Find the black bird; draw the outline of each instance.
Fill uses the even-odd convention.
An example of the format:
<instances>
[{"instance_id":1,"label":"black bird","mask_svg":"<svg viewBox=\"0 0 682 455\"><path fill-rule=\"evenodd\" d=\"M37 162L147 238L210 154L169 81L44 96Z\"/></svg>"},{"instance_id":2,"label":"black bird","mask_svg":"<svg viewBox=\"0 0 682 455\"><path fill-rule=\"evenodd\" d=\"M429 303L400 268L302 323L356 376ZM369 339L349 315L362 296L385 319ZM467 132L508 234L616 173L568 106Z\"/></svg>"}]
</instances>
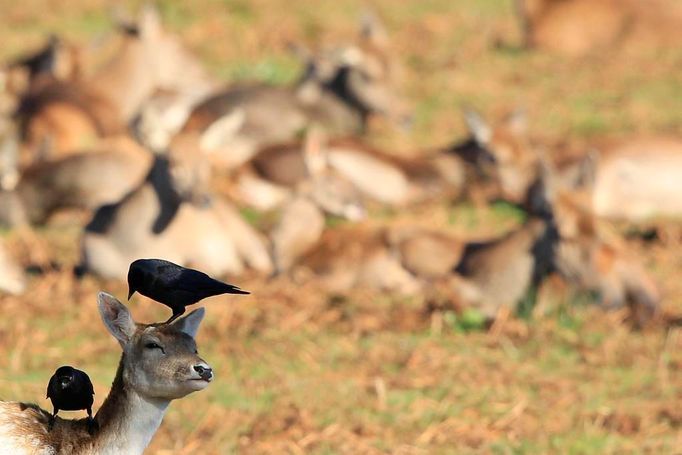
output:
<instances>
[{"instance_id":1,"label":"black bird","mask_svg":"<svg viewBox=\"0 0 682 455\"><path fill-rule=\"evenodd\" d=\"M53 405L53 415L50 424L50 430L52 427L59 410L75 411L80 410L86 410L88 415L88 429L92 431L94 421L92 415L92 407L94 400L94 389L91 380L87 374L70 366L61 366L56 371L49 381L47 389L47 396L51 401Z\"/></svg>"},{"instance_id":2,"label":"black bird","mask_svg":"<svg viewBox=\"0 0 682 455\"><path fill-rule=\"evenodd\" d=\"M165 323L170 323L185 312L185 307L194 304L207 297L224 294L250 294L235 286L216 280L204 273L199 271L183 267L168 261L160 259L140 259L131 263L127 277L129 289L128 299L137 292L169 307L173 310L172 317Z\"/></svg>"}]
</instances>

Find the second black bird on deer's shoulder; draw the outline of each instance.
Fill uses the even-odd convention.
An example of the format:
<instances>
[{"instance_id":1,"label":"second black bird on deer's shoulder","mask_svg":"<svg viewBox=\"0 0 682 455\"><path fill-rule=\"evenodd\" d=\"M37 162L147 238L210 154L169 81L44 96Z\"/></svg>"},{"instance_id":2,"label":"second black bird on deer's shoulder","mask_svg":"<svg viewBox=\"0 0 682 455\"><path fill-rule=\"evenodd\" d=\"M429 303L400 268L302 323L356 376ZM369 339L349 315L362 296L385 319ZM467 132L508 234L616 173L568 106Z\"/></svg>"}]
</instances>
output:
<instances>
[{"instance_id":1,"label":"second black bird on deer's shoulder","mask_svg":"<svg viewBox=\"0 0 682 455\"><path fill-rule=\"evenodd\" d=\"M169 307L173 310L173 314L167 323L171 322L184 313L186 306L194 304L207 297L224 294L250 294L235 286L216 280L204 273L199 271L183 267L168 261L160 259L139 259L131 263L127 277L129 290L128 300L137 292Z\"/></svg>"},{"instance_id":2,"label":"second black bird on deer's shoulder","mask_svg":"<svg viewBox=\"0 0 682 455\"><path fill-rule=\"evenodd\" d=\"M53 415L50 424L50 430L54 424L57 414L61 410L71 411L86 410L88 415L88 428L91 433L94 425L92 414L92 406L94 402L94 389L91 380L87 374L70 366L59 367L49 381L47 389L47 396L51 401L53 405Z\"/></svg>"}]
</instances>

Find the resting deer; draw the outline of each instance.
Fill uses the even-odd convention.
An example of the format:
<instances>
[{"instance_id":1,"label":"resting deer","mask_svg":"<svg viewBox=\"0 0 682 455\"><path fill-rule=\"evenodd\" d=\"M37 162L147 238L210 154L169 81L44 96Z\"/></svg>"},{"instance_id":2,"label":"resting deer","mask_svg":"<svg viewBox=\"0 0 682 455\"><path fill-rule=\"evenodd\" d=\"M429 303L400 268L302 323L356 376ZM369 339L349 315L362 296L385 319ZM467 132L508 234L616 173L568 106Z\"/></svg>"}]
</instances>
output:
<instances>
[{"instance_id":1,"label":"resting deer","mask_svg":"<svg viewBox=\"0 0 682 455\"><path fill-rule=\"evenodd\" d=\"M270 258L263 240L255 230L245 222L237 211L228 204L216 197L211 197L205 188L209 175L209 165L204 155L183 154L172 151L166 156L157 155L145 180L118 202L100 208L85 229L82 241L82 262L80 270L89 271L104 277L124 278L129 264L139 257L163 257L179 264L203 269L212 275L231 274L241 274L246 265L268 274L272 268Z\"/></svg>"},{"instance_id":2,"label":"resting deer","mask_svg":"<svg viewBox=\"0 0 682 455\"><path fill-rule=\"evenodd\" d=\"M583 56L591 53L609 51L620 44L637 45L650 43L656 45L679 36L680 13L679 7L672 2L653 0L647 1L615 0L516 0L516 7L522 30L525 45L573 56Z\"/></svg>"},{"instance_id":3,"label":"resting deer","mask_svg":"<svg viewBox=\"0 0 682 455\"><path fill-rule=\"evenodd\" d=\"M60 209L71 208L94 210L105 204L115 203L143 181L151 166L153 155L142 148L129 138L123 136L114 138L103 139L99 144L79 153L61 158L39 162L28 167L11 189L0 192L0 225L13 226L24 224L45 224L51 215Z\"/></svg>"},{"instance_id":4,"label":"resting deer","mask_svg":"<svg viewBox=\"0 0 682 455\"><path fill-rule=\"evenodd\" d=\"M243 111L244 122L229 143L221 150L224 167L233 168L245 162L263 146L290 140L311 124L319 125L332 134L350 134L362 132L371 114L383 114L393 118L404 118L403 109L392 90L393 65L387 56L387 40L381 26L374 20L367 20L363 25L358 45L332 52L328 58L308 58L307 68L302 78L295 86L279 87L260 84L236 85L207 99L193 109L182 131L203 131L220 118L236 110Z\"/></svg>"},{"instance_id":5,"label":"resting deer","mask_svg":"<svg viewBox=\"0 0 682 455\"><path fill-rule=\"evenodd\" d=\"M618 308L627 306L632 309L638 324L645 323L659 312L661 296L658 286L633 253L629 251L626 244L615 237L606 235L599 229L598 220L590 208L590 194L565 187L565 182L561 174L554 174L551 167L543 166L538 180L529 190L529 203L531 208L540 206L551 211L556 224L558 239L554 253L554 269L571 285L577 289L598 294L599 302L606 308Z\"/></svg>"},{"instance_id":6,"label":"resting deer","mask_svg":"<svg viewBox=\"0 0 682 455\"><path fill-rule=\"evenodd\" d=\"M214 377L211 367L198 355L195 338L205 310L200 308L170 324L143 324L134 322L129 310L113 296L100 291L98 298L99 311L106 328L121 346L123 353L109 394L94 418L96 430L90 435L87 419L67 420L57 417L52 429L48 430L52 414L33 404L14 402L0 402L0 446L3 452L21 455L129 455L142 454L157 430L171 401L182 398L191 393L205 389Z\"/></svg>"},{"instance_id":7,"label":"resting deer","mask_svg":"<svg viewBox=\"0 0 682 455\"><path fill-rule=\"evenodd\" d=\"M553 179L565 190L587 192L592 212L599 217L636 223L657 217L678 218L682 215L682 203L676 195L682 190L678 176L682 171L682 138L664 136L623 138L594 141L589 151L576 156L557 155L547 158L537 151L527 137L525 131L525 120L522 114L515 114L503 125L491 126L478 114L468 113L468 123L477 146L486 150L490 157L489 163L485 168L495 185L492 194L516 204L522 204L530 187L539 178L538 171L546 164L552 168Z\"/></svg>"},{"instance_id":8,"label":"resting deer","mask_svg":"<svg viewBox=\"0 0 682 455\"><path fill-rule=\"evenodd\" d=\"M455 198L462 191L466 170L463 161L448 151L441 150L423 157L401 158L373 148L357 140L350 139L324 140L319 131L309 131L304 142L295 142L270 146L262 150L245 166L237 174L237 198L260 209L270 209L280 204L284 196L311 177L306 162L313 153L327 175L333 175L350 183L358 194L370 201L389 206L399 207L442 197Z\"/></svg>"},{"instance_id":9,"label":"resting deer","mask_svg":"<svg viewBox=\"0 0 682 455\"><path fill-rule=\"evenodd\" d=\"M450 274L459 261L463 248L463 242L444 233L415 226L405 226L393 228L372 226L358 224L323 230L321 225L318 237L305 248L284 248L277 250L277 238L273 239L276 264L288 267L294 277L312 274L317 282L334 292L345 292L358 287L407 294L413 294L424 289L425 285Z\"/></svg>"},{"instance_id":10,"label":"resting deer","mask_svg":"<svg viewBox=\"0 0 682 455\"><path fill-rule=\"evenodd\" d=\"M673 137L643 137L596 143L589 152L572 164L575 169L575 190L588 192L591 209L597 216L612 220L619 220L637 224L662 218L679 219L682 215L682 202L678 196L682 188L679 176L682 171L682 139Z\"/></svg>"},{"instance_id":11,"label":"resting deer","mask_svg":"<svg viewBox=\"0 0 682 455\"><path fill-rule=\"evenodd\" d=\"M214 88L214 82L206 73L199 61L183 48L178 39L162 29L158 13L149 6L142 10L138 23L121 26L122 43L113 57L91 76L74 81L48 80L32 88L22 101L18 113L28 145L27 150L32 153L46 140L50 141L56 156L90 145L94 138L103 137L122 132L137 114L144 102L160 89L170 90L180 93L182 102L194 103L208 95Z\"/></svg>"}]
</instances>

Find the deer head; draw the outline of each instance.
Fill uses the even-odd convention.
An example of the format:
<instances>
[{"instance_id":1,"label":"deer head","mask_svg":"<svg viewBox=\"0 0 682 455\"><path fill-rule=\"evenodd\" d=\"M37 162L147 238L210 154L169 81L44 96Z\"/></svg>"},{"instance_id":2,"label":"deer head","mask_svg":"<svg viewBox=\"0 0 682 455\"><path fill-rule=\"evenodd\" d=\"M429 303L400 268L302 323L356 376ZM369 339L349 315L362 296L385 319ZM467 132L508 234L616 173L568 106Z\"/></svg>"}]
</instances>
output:
<instances>
[{"instance_id":1,"label":"deer head","mask_svg":"<svg viewBox=\"0 0 682 455\"><path fill-rule=\"evenodd\" d=\"M194 339L204 315L204 309L200 308L170 324L139 324L135 323L128 309L113 296L103 292L98 295L99 312L106 327L123 348L123 354L119 368L125 388L133 391L141 397L153 400L171 400L181 398L190 393L205 389L213 378L213 374L209 365L198 355L196 343Z\"/></svg>"}]
</instances>

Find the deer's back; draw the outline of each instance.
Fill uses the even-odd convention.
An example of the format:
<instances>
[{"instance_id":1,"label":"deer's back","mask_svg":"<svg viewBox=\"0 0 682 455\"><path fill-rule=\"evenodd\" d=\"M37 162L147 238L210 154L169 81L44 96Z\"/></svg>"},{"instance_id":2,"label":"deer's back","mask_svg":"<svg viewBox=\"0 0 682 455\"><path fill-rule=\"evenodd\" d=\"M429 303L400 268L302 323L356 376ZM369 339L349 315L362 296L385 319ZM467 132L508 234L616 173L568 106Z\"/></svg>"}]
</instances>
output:
<instances>
[{"instance_id":1,"label":"deer's back","mask_svg":"<svg viewBox=\"0 0 682 455\"><path fill-rule=\"evenodd\" d=\"M57 449L49 445L47 425L50 418L49 414L35 405L17 402L0 402L0 443L3 451L20 455L57 455Z\"/></svg>"},{"instance_id":2,"label":"deer's back","mask_svg":"<svg viewBox=\"0 0 682 455\"><path fill-rule=\"evenodd\" d=\"M592 199L595 213L603 217L636 221L660 216L678 218L682 216L682 200L679 196L682 192L682 140L677 139L659 138L628 141L605 150L597 165Z\"/></svg>"},{"instance_id":3,"label":"deer's back","mask_svg":"<svg viewBox=\"0 0 682 455\"><path fill-rule=\"evenodd\" d=\"M204 130L215 121L236 109L243 111L245 119L241 134L257 139L258 144L265 145L292 139L312 122L320 124L326 128L340 134L358 131L361 123L342 102L332 95L322 93L315 102L306 103L301 100L294 87L278 87L261 84L236 85L221 93L207 99L195 107L184 127L185 131Z\"/></svg>"}]
</instances>

